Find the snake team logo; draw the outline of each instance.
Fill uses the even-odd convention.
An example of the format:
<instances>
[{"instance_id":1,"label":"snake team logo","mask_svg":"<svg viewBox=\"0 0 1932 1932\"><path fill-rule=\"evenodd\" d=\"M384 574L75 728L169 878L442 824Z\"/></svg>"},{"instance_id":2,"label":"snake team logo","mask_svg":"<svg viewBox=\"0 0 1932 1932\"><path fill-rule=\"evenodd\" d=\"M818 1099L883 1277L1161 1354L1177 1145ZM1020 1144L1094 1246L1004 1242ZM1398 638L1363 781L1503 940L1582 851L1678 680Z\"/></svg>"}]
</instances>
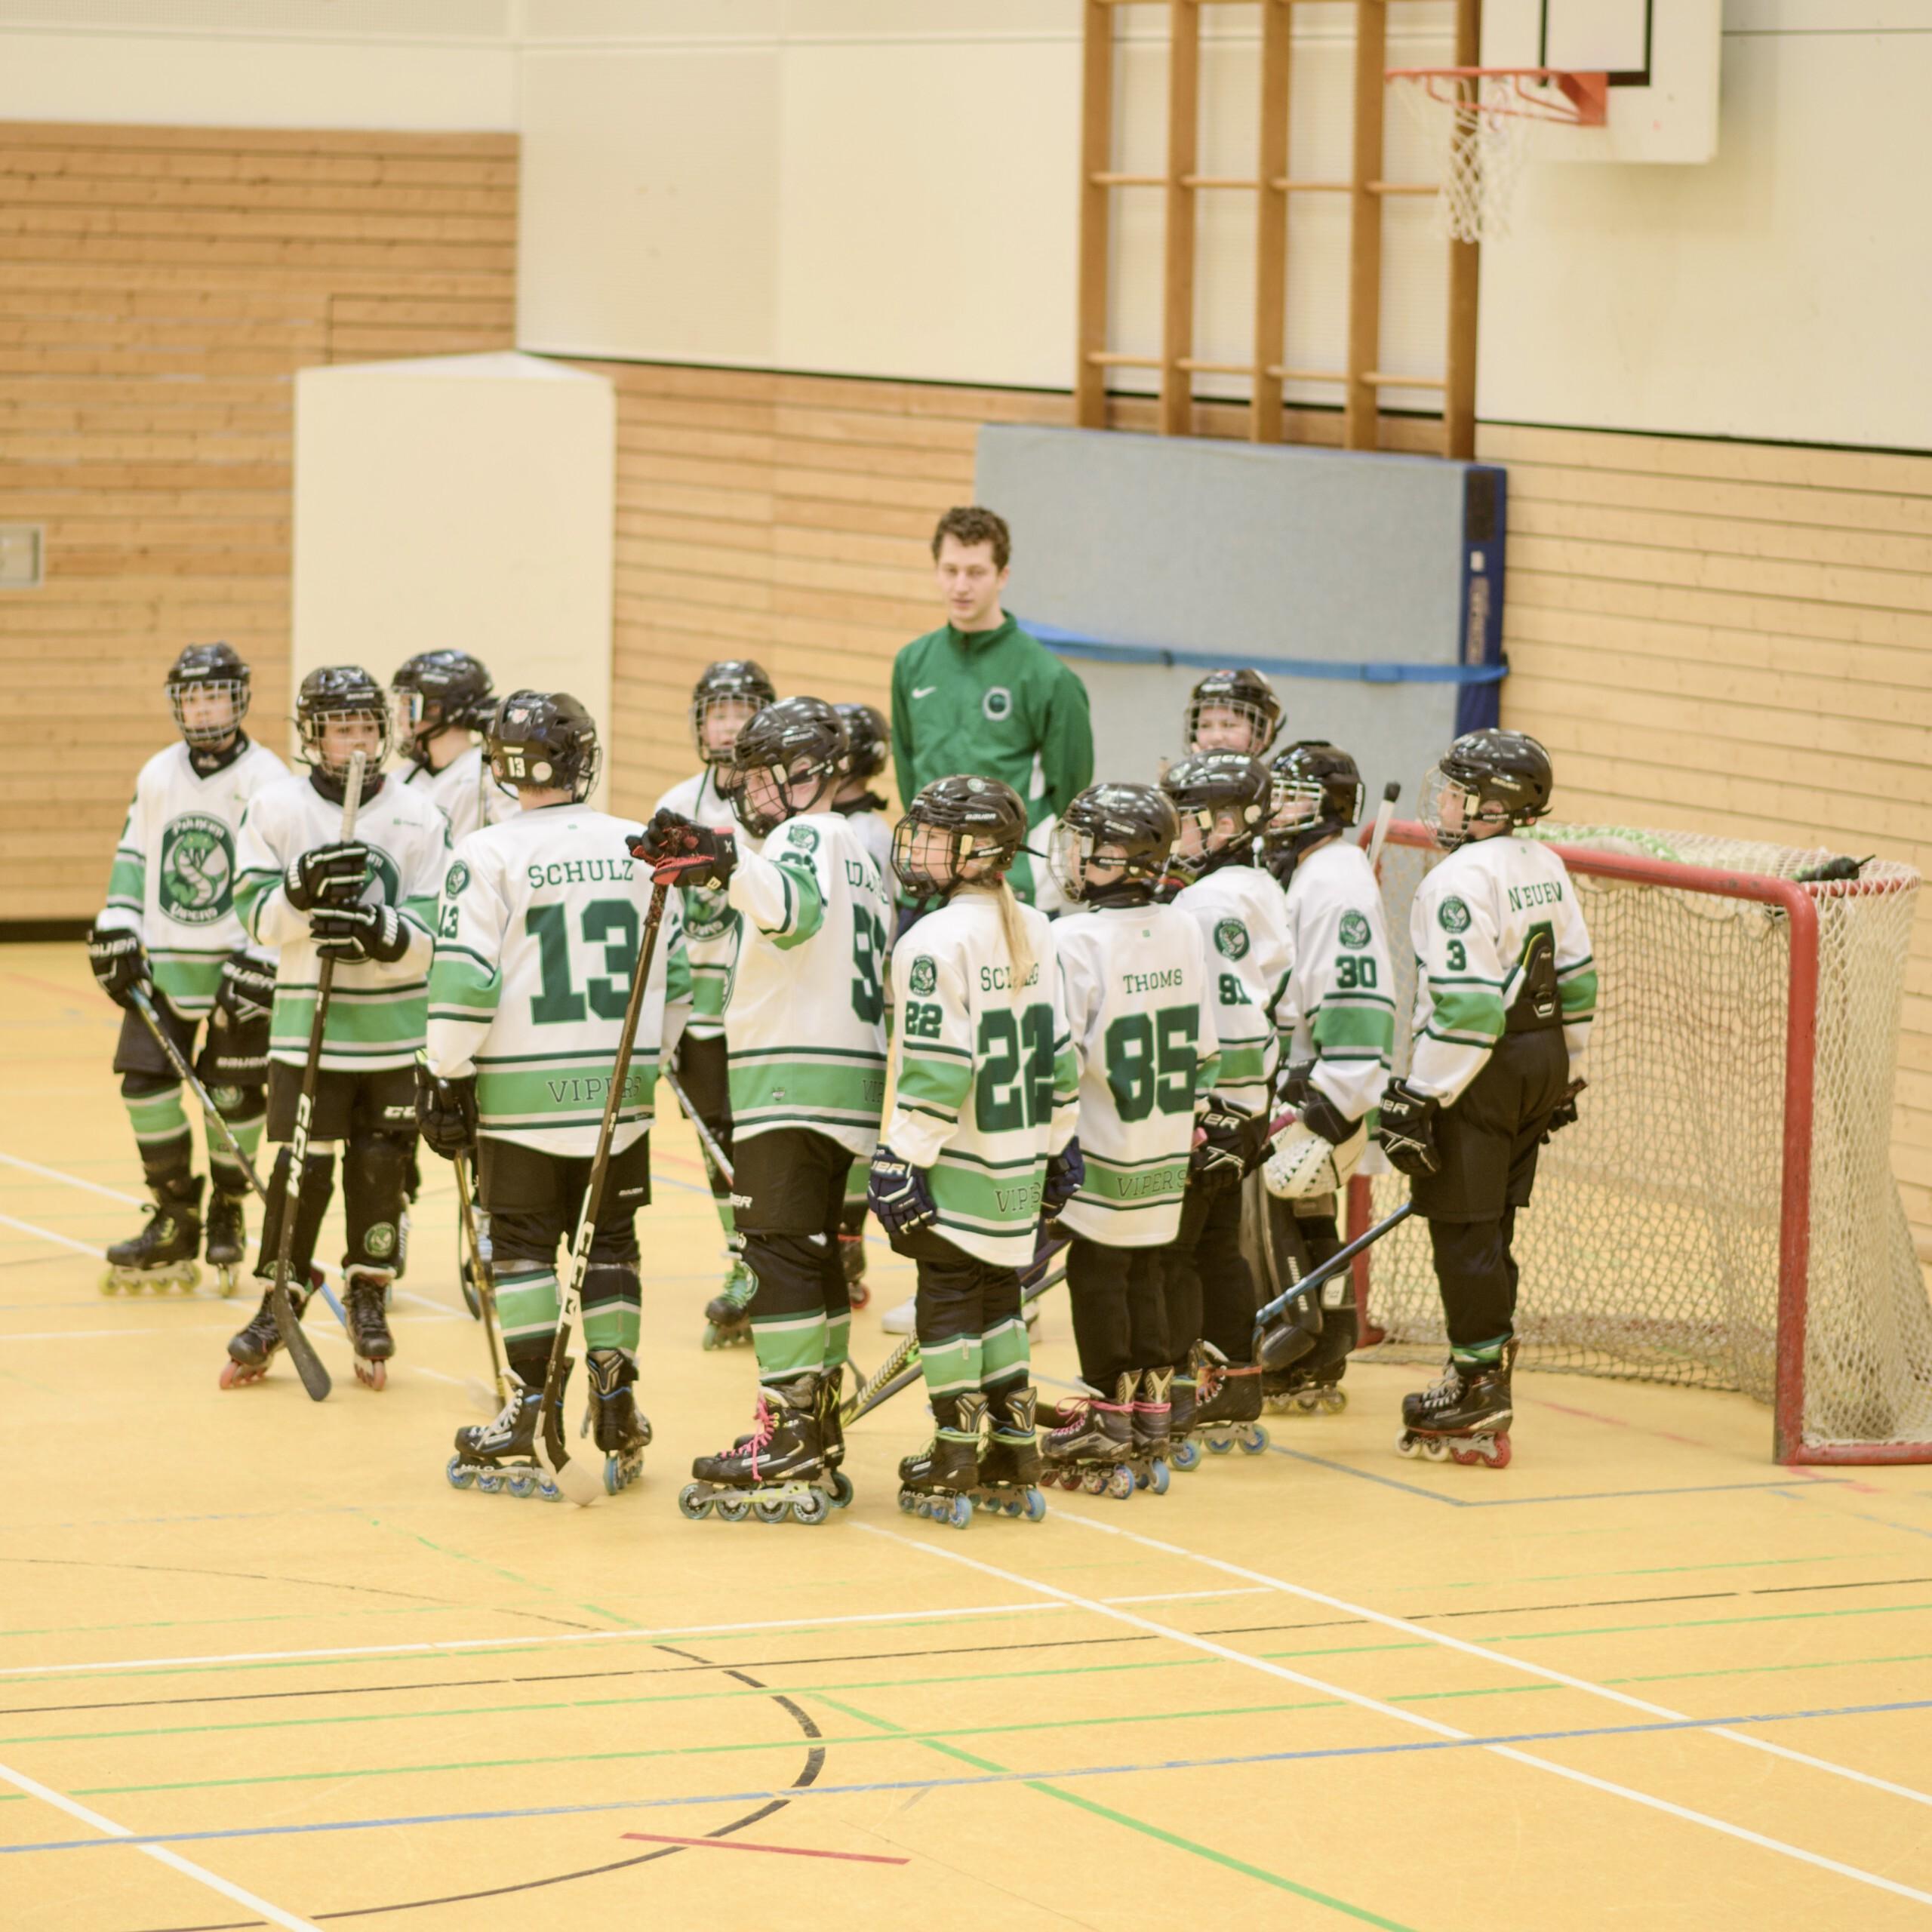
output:
<instances>
[{"instance_id":1,"label":"snake team logo","mask_svg":"<svg viewBox=\"0 0 1932 1932\"><path fill-rule=\"evenodd\" d=\"M395 1225L385 1221L372 1224L365 1232L363 1244L366 1253L373 1259L384 1259L395 1252L398 1243Z\"/></svg>"},{"instance_id":2,"label":"snake team logo","mask_svg":"<svg viewBox=\"0 0 1932 1932\"><path fill-rule=\"evenodd\" d=\"M366 903L368 886L372 884L377 888L374 903L399 906L402 900L400 869L396 861L383 850L372 844L368 847L364 897Z\"/></svg>"},{"instance_id":3,"label":"snake team logo","mask_svg":"<svg viewBox=\"0 0 1932 1932\"><path fill-rule=\"evenodd\" d=\"M1219 921L1214 930L1214 943L1218 951L1229 960L1238 960L1249 950L1250 941L1248 932L1244 923L1238 918L1229 918Z\"/></svg>"},{"instance_id":4,"label":"snake team logo","mask_svg":"<svg viewBox=\"0 0 1932 1932\"><path fill-rule=\"evenodd\" d=\"M445 895L451 898L458 896L465 890L470 877L467 866L460 860L451 865L446 875L443 889Z\"/></svg>"},{"instance_id":5,"label":"snake team logo","mask_svg":"<svg viewBox=\"0 0 1932 1932\"><path fill-rule=\"evenodd\" d=\"M1438 922L1444 930L1453 934L1463 933L1469 929L1472 922L1472 916L1465 901L1458 897L1451 896L1443 901L1438 909Z\"/></svg>"},{"instance_id":6,"label":"snake team logo","mask_svg":"<svg viewBox=\"0 0 1932 1932\"><path fill-rule=\"evenodd\" d=\"M800 851L809 854L815 851L818 844L820 835L817 828L795 822L789 828L788 836L790 844Z\"/></svg>"},{"instance_id":7,"label":"snake team logo","mask_svg":"<svg viewBox=\"0 0 1932 1932\"><path fill-rule=\"evenodd\" d=\"M1347 949L1358 949L1366 948L1371 942L1371 928L1365 916L1358 912L1352 910L1344 914L1340 924L1340 938L1342 945Z\"/></svg>"},{"instance_id":8,"label":"snake team logo","mask_svg":"<svg viewBox=\"0 0 1932 1932\"><path fill-rule=\"evenodd\" d=\"M937 974L935 961L931 956L921 955L914 959L909 977L909 989L915 995L925 995L931 994L936 989Z\"/></svg>"},{"instance_id":9,"label":"snake team logo","mask_svg":"<svg viewBox=\"0 0 1932 1932\"><path fill-rule=\"evenodd\" d=\"M1010 689L1001 685L989 688L983 700L983 714L988 720L995 721L1003 721L1011 715L1014 706Z\"/></svg>"},{"instance_id":10,"label":"snake team logo","mask_svg":"<svg viewBox=\"0 0 1932 1932\"><path fill-rule=\"evenodd\" d=\"M158 869L158 905L164 916L189 926L207 925L219 920L230 912L235 872L233 842L229 828L220 819L192 812L172 820L163 834Z\"/></svg>"}]
</instances>

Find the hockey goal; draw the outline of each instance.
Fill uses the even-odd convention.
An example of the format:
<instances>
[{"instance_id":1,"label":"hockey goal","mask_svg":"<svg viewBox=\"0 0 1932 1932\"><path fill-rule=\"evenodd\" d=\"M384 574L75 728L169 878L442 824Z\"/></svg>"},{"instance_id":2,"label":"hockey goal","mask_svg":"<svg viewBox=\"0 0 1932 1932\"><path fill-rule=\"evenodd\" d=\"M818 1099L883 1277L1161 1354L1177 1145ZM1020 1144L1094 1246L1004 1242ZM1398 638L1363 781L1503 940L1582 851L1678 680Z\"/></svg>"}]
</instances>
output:
<instances>
[{"instance_id":1,"label":"hockey goal","mask_svg":"<svg viewBox=\"0 0 1932 1932\"><path fill-rule=\"evenodd\" d=\"M1799 881L1829 855L1689 834L1547 825L1537 829L1564 857L1592 935L1601 989L1580 1121L1545 1147L1533 1205L1518 1222L1515 1247L1523 1273L1517 1322L1526 1367L1742 1391L1773 1406L1774 1454L1781 1463L1932 1461L1932 1309L1889 1161L1894 1070L1910 935L1920 876L1905 865L1873 861L1854 881ZM1376 1355L1439 1355L1446 1344L1425 1227L1409 1222L1363 1257L1364 1342ZM1397 964L1398 1072L1407 1066L1415 967L1407 938L1413 894L1438 854L1422 826L1394 826L1381 870ZM1406 1198L1406 1182L1386 1175L1352 1184L1352 1232Z\"/></svg>"}]
</instances>

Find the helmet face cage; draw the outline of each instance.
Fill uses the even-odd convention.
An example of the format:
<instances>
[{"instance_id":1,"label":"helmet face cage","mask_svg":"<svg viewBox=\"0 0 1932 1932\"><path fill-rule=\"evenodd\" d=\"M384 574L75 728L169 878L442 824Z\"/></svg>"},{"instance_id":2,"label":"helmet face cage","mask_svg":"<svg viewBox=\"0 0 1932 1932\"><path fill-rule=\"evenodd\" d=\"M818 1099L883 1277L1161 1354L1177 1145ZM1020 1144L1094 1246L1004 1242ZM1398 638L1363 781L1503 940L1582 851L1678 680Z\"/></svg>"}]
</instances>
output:
<instances>
[{"instance_id":1,"label":"helmet face cage","mask_svg":"<svg viewBox=\"0 0 1932 1932\"><path fill-rule=\"evenodd\" d=\"M403 663L391 681L393 740L419 752L427 740L448 729L487 731L495 703L488 669L467 653L452 649L421 653Z\"/></svg>"},{"instance_id":2,"label":"helmet face cage","mask_svg":"<svg viewBox=\"0 0 1932 1932\"><path fill-rule=\"evenodd\" d=\"M1271 780L1268 768L1251 757L1225 751L1192 755L1170 768L1161 784L1180 817L1181 828L1169 865L1171 872L1191 882L1221 863L1234 863L1246 849L1254 851L1267 832L1270 813ZM1187 828L1191 823L1200 833L1196 850L1188 850ZM1221 829L1223 817L1234 820L1232 829Z\"/></svg>"},{"instance_id":3,"label":"helmet face cage","mask_svg":"<svg viewBox=\"0 0 1932 1932\"><path fill-rule=\"evenodd\" d=\"M375 747L366 749L366 771L379 770L388 758L393 742L390 711L379 697L358 703L355 699L304 703L298 708L298 726L306 761L331 780L343 783L347 777L353 751L333 756L327 749L327 726L332 721L349 718L366 718L375 724L377 737Z\"/></svg>"},{"instance_id":4,"label":"helmet face cage","mask_svg":"<svg viewBox=\"0 0 1932 1932\"><path fill-rule=\"evenodd\" d=\"M948 894L966 884L989 884L1004 876L1017 855L1017 846L989 838L986 834L968 827L940 824L919 812L916 800L914 809L901 819L894 830L892 848L893 869L906 889L922 897Z\"/></svg>"},{"instance_id":5,"label":"helmet face cage","mask_svg":"<svg viewBox=\"0 0 1932 1932\"><path fill-rule=\"evenodd\" d=\"M694 746L701 762L710 767L730 764L737 734L750 717L776 702L776 690L762 668L749 660L724 660L709 666L694 689L688 715Z\"/></svg>"},{"instance_id":6,"label":"helmet face cage","mask_svg":"<svg viewBox=\"0 0 1932 1932\"><path fill-rule=\"evenodd\" d=\"M225 746L235 736L249 708L251 680L249 669L227 644L188 647L181 652L167 675L165 686L173 721L185 742L192 748L214 749Z\"/></svg>"},{"instance_id":7,"label":"helmet face cage","mask_svg":"<svg viewBox=\"0 0 1932 1932\"><path fill-rule=\"evenodd\" d=\"M1469 841L1478 821L1508 823L1508 812L1498 801L1483 801L1479 788L1450 773L1439 762L1424 776L1418 808L1418 817L1442 850L1454 850Z\"/></svg>"},{"instance_id":8,"label":"helmet face cage","mask_svg":"<svg viewBox=\"0 0 1932 1932\"><path fill-rule=\"evenodd\" d=\"M1186 718L1187 749L1191 753L1216 749L1231 750L1257 756L1265 753L1278 731L1279 709L1239 696L1197 694L1189 701Z\"/></svg>"}]
</instances>

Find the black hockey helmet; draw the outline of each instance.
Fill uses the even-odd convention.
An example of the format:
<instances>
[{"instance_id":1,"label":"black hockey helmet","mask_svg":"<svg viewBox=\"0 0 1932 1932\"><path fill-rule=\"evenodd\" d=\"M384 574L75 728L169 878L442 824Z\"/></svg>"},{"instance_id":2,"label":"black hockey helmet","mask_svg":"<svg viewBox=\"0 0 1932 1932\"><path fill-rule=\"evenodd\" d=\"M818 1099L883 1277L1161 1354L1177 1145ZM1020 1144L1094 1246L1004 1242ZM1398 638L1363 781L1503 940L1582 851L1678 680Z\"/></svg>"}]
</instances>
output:
<instances>
[{"instance_id":1,"label":"black hockey helmet","mask_svg":"<svg viewBox=\"0 0 1932 1932\"><path fill-rule=\"evenodd\" d=\"M922 787L894 829L892 851L894 870L907 891L921 897L950 893L964 883L991 883L1004 875L1025 844L1029 828L1026 806L1013 788L997 779L960 774L941 778Z\"/></svg>"},{"instance_id":2,"label":"black hockey helmet","mask_svg":"<svg viewBox=\"0 0 1932 1932\"><path fill-rule=\"evenodd\" d=\"M764 669L753 660L726 660L709 664L694 687L688 716L695 746L700 761L709 766L731 763L734 734L718 743L706 728L712 711L727 705L738 707L748 716L777 702L776 688Z\"/></svg>"},{"instance_id":3,"label":"black hockey helmet","mask_svg":"<svg viewBox=\"0 0 1932 1932\"><path fill-rule=\"evenodd\" d=\"M165 676L165 686L174 720L183 739L191 747L214 749L224 746L235 736L250 706L251 674L249 667L227 642L189 645L181 651ZM203 717L191 724L184 714L184 700L191 691L226 697L231 708L226 721L211 721Z\"/></svg>"},{"instance_id":4,"label":"black hockey helmet","mask_svg":"<svg viewBox=\"0 0 1932 1932\"><path fill-rule=\"evenodd\" d=\"M1546 748L1525 733L1490 728L1460 737L1424 777L1417 815L1444 849L1454 849L1468 841L1474 824L1482 820L1512 826L1530 823L1549 811L1554 782L1553 766Z\"/></svg>"},{"instance_id":5,"label":"black hockey helmet","mask_svg":"<svg viewBox=\"0 0 1932 1932\"><path fill-rule=\"evenodd\" d=\"M1272 808L1269 826L1269 844L1294 860L1315 845L1358 823L1364 797L1364 784L1353 756L1327 740L1300 741L1278 754L1271 766Z\"/></svg>"},{"instance_id":6,"label":"black hockey helmet","mask_svg":"<svg viewBox=\"0 0 1932 1932\"><path fill-rule=\"evenodd\" d=\"M1161 780L1161 788L1174 805L1183 826L1171 862L1172 871L1191 881L1226 863L1249 861L1266 827L1269 808L1270 777L1268 767L1258 758L1227 749L1194 753L1171 765ZM1217 823L1223 814L1233 817L1240 829L1216 846ZM1185 826L1191 821L1201 834L1198 849L1190 854L1186 849Z\"/></svg>"},{"instance_id":7,"label":"black hockey helmet","mask_svg":"<svg viewBox=\"0 0 1932 1932\"><path fill-rule=\"evenodd\" d=\"M886 718L876 707L860 702L840 703L833 707L846 728L848 746L848 777L857 780L869 780L884 771L891 749L889 728Z\"/></svg>"},{"instance_id":8,"label":"black hockey helmet","mask_svg":"<svg viewBox=\"0 0 1932 1932\"><path fill-rule=\"evenodd\" d=\"M1163 876L1179 832L1179 818L1171 800L1158 786L1144 783L1109 782L1088 787L1069 802L1055 829L1050 858L1054 877L1069 902L1100 906L1146 904ZM1095 867L1105 867L1105 876L1096 878Z\"/></svg>"},{"instance_id":9,"label":"black hockey helmet","mask_svg":"<svg viewBox=\"0 0 1932 1932\"><path fill-rule=\"evenodd\" d=\"M798 813L815 808L792 802L791 790L798 783L813 780L820 792L845 773L848 749L844 724L831 706L816 697L798 697L768 704L748 719L737 735L731 758L740 781L731 794L731 807L741 824L755 836L764 836Z\"/></svg>"},{"instance_id":10,"label":"black hockey helmet","mask_svg":"<svg viewBox=\"0 0 1932 1932\"><path fill-rule=\"evenodd\" d=\"M397 737L413 752L419 753L425 741L446 728L459 728L486 731L494 706L491 675L480 661L460 649L439 649L417 654L399 666L391 680Z\"/></svg>"},{"instance_id":11,"label":"black hockey helmet","mask_svg":"<svg viewBox=\"0 0 1932 1932\"><path fill-rule=\"evenodd\" d=\"M1257 757L1266 753L1278 732L1283 710L1267 678L1253 669L1237 669L1212 672L1197 682L1190 696L1186 716L1186 741L1189 754L1213 749L1231 749ZM1202 743L1203 728L1209 732L1211 743Z\"/></svg>"},{"instance_id":12,"label":"black hockey helmet","mask_svg":"<svg viewBox=\"0 0 1932 1932\"><path fill-rule=\"evenodd\" d=\"M343 665L315 669L304 678L297 694L296 716L303 757L326 779L340 785L347 779L349 758L331 758L325 754L325 725L330 718L368 717L376 726L378 741L368 755L367 769L371 776L380 768L392 747L391 713L383 688L360 666Z\"/></svg>"},{"instance_id":13,"label":"black hockey helmet","mask_svg":"<svg viewBox=\"0 0 1932 1932\"><path fill-rule=\"evenodd\" d=\"M568 692L546 693L525 689L512 693L495 706L485 743L492 771L500 782L522 789L533 786L568 789L574 801L581 802L595 786L601 769L601 752L595 721L586 707Z\"/></svg>"}]
</instances>

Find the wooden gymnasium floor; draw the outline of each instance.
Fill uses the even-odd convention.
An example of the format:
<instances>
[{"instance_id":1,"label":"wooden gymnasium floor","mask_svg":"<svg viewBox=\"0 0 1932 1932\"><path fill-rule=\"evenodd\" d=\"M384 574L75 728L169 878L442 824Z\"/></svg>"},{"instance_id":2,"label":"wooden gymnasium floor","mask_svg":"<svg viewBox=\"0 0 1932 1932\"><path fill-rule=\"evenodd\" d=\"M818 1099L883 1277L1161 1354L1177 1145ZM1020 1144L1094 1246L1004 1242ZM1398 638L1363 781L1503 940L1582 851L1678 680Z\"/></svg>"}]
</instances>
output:
<instances>
[{"instance_id":1,"label":"wooden gymnasium floor","mask_svg":"<svg viewBox=\"0 0 1932 1932\"><path fill-rule=\"evenodd\" d=\"M648 1214L645 1398L657 1437L641 1486L592 1512L451 1491L441 1470L485 1352L454 1286L450 1181L432 1160L388 1392L359 1388L332 1321L312 1324L337 1388L314 1407L285 1363L265 1386L223 1395L216 1378L242 1301L103 1298L97 1251L136 1225L137 1164L107 1070L115 1021L74 945L0 952L0 1407L11 1468L0 1521L0 1924L76 1932L342 1923L515 1931L607 1924L795 1928L1252 1924L1297 1928L1887 1927L1932 1924L1932 1471L1781 1472L1767 1460L1767 1415L1740 1398L1526 1376L1508 1472L1403 1463L1392 1450L1396 1398L1419 1371L1360 1367L1343 1417L1276 1422L1272 1454L1210 1460L1163 1500L1054 1500L1044 1524L979 1520L963 1535L900 1514L893 1465L921 1433L910 1395L854 1432L855 1507L822 1530L682 1521L672 1500L688 1456L729 1439L749 1412L749 1356L700 1352L699 1308L717 1277L715 1227L687 1131L661 1130L659 1204ZM1064 1305L1049 1298L1039 1364L1047 1387L1075 1372ZM906 1279L877 1248L874 1315ZM883 1347L872 1315L854 1336L862 1361Z\"/></svg>"}]
</instances>

